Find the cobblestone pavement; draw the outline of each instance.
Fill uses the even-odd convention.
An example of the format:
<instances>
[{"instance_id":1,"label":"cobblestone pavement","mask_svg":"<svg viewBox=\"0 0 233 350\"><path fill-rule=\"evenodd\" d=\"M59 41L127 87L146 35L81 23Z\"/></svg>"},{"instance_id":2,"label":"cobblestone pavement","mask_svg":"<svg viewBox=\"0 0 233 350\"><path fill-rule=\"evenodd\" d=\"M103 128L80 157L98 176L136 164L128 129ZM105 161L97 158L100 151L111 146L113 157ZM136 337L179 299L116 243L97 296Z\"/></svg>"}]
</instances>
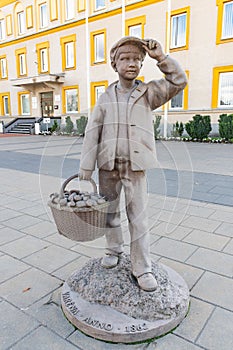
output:
<instances>
[{"instance_id":1,"label":"cobblestone pavement","mask_svg":"<svg viewBox=\"0 0 233 350\"><path fill-rule=\"evenodd\" d=\"M104 238L88 243L77 243L58 235L47 205L47 199L51 192L58 191L64 178L77 172L82 144L82 139L67 137L28 136L22 137L0 138L0 312L1 325L0 350L54 350L118 350L130 349L153 350L193 350L197 349L220 350L229 350L233 348L233 182L233 145L228 145L169 142L158 142L158 168L148 172L149 204L148 209L151 232L151 255L153 259L171 267L183 276L190 288L191 300L191 308L189 314L179 327L171 333L150 343L128 345L107 343L90 338L74 328L63 315L60 305L60 293L63 282L74 270L80 268L90 257L102 257L104 249ZM126 224L123 217L123 225L125 229L126 242L129 242Z\"/></svg>"}]
</instances>

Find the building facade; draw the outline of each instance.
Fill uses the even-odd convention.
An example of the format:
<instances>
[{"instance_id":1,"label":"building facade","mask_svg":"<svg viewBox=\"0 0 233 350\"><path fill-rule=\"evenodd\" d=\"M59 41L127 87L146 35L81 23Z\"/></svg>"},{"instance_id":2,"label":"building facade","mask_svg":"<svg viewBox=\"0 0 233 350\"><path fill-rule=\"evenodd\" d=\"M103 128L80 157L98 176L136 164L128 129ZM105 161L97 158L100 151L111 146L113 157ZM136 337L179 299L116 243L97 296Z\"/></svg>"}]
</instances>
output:
<instances>
[{"instance_id":1,"label":"building facade","mask_svg":"<svg viewBox=\"0 0 233 350\"><path fill-rule=\"evenodd\" d=\"M186 122L195 114L211 114L213 124L217 122L219 115L223 113L233 113L233 0L89 0L87 4L85 0L26 0L22 1L0 0L0 118L4 123L15 118L65 117L69 115L74 119L88 112L109 83L117 79L117 75L110 66L109 51L113 44L123 35L132 35L144 38L154 38L160 41L166 52L179 61L187 74L189 82L185 90L173 99L166 108L162 107L154 113L163 115L164 109L168 110L168 124L178 121ZM145 58L140 78L145 81L160 78L161 74L149 57Z\"/></svg>"}]
</instances>

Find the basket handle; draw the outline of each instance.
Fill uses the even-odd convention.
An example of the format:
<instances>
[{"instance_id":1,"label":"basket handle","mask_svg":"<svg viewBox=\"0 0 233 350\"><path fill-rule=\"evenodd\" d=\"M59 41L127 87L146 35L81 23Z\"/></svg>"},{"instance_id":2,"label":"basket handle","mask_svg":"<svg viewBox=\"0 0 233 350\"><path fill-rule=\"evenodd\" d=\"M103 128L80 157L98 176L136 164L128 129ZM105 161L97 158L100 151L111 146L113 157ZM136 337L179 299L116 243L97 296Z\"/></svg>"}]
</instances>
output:
<instances>
[{"instance_id":1,"label":"basket handle","mask_svg":"<svg viewBox=\"0 0 233 350\"><path fill-rule=\"evenodd\" d=\"M80 175L78 174L74 174L76 175L73 175L66 180L64 182L61 188L60 193L60 197L63 197L64 195L64 193L65 189L69 182L76 178L80 178ZM92 179L88 180L92 185L94 189L94 192L97 193L97 187L95 181L91 178Z\"/></svg>"}]
</instances>

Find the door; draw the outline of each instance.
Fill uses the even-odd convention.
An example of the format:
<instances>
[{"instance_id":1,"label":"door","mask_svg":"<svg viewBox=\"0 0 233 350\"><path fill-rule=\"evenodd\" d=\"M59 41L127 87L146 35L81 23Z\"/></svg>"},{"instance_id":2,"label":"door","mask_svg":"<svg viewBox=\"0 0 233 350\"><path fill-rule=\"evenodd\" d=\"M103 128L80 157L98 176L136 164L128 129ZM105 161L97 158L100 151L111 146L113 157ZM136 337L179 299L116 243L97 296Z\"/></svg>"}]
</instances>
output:
<instances>
[{"instance_id":1,"label":"door","mask_svg":"<svg viewBox=\"0 0 233 350\"><path fill-rule=\"evenodd\" d=\"M54 111L53 106L53 92L44 92L46 93L41 93L41 113L42 117L49 117L53 116Z\"/></svg>"}]
</instances>

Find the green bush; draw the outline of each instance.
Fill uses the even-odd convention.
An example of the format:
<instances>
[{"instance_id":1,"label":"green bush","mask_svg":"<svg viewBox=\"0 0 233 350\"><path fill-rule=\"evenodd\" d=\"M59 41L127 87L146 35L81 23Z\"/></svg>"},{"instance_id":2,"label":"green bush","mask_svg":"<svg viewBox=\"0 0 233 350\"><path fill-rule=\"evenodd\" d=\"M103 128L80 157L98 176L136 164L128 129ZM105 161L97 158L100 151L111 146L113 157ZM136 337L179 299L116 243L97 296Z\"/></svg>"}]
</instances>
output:
<instances>
[{"instance_id":1,"label":"green bush","mask_svg":"<svg viewBox=\"0 0 233 350\"><path fill-rule=\"evenodd\" d=\"M209 115L204 116L200 115L195 115L194 117L193 115L193 120L190 121L185 124L185 128L189 136L193 139L202 140L203 138L207 138L211 130L212 130L211 125L211 120Z\"/></svg>"},{"instance_id":2,"label":"green bush","mask_svg":"<svg viewBox=\"0 0 233 350\"><path fill-rule=\"evenodd\" d=\"M55 131L59 130L59 126L57 120L54 120L54 122L51 128L51 132L55 132Z\"/></svg>"},{"instance_id":3,"label":"green bush","mask_svg":"<svg viewBox=\"0 0 233 350\"><path fill-rule=\"evenodd\" d=\"M157 115L155 116L154 125L154 135L155 139L158 139L158 136L160 132L159 125L160 127L161 116Z\"/></svg>"},{"instance_id":4,"label":"green bush","mask_svg":"<svg viewBox=\"0 0 233 350\"><path fill-rule=\"evenodd\" d=\"M218 119L219 125L219 131L220 137L224 138L227 140L229 140L233 138L233 114L228 114L230 115L224 114L223 114L219 116L219 121Z\"/></svg>"},{"instance_id":5,"label":"green bush","mask_svg":"<svg viewBox=\"0 0 233 350\"><path fill-rule=\"evenodd\" d=\"M181 137L184 131L184 126L182 122L179 123L178 121L174 124L173 125L173 129L171 133L173 137Z\"/></svg>"},{"instance_id":6,"label":"green bush","mask_svg":"<svg viewBox=\"0 0 233 350\"><path fill-rule=\"evenodd\" d=\"M71 134L74 128L74 125L72 121L71 120L70 116L67 116L66 119L66 123L65 132L69 134Z\"/></svg>"},{"instance_id":7,"label":"green bush","mask_svg":"<svg viewBox=\"0 0 233 350\"><path fill-rule=\"evenodd\" d=\"M85 133L86 126L87 124L87 120L88 120L86 116L81 116L80 118L76 120L77 131L78 135L84 135Z\"/></svg>"}]
</instances>

